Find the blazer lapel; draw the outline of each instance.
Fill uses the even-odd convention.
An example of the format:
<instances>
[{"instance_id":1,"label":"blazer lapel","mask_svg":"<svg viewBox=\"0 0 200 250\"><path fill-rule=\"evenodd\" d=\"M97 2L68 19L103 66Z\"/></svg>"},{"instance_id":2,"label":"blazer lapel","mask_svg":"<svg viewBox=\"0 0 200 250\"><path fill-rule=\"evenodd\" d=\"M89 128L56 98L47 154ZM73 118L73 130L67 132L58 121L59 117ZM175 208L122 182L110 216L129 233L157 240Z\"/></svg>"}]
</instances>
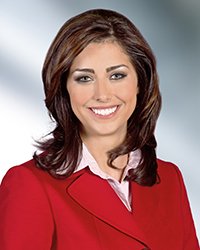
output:
<instances>
[{"instance_id":1,"label":"blazer lapel","mask_svg":"<svg viewBox=\"0 0 200 250\"><path fill-rule=\"evenodd\" d=\"M73 182L68 186L67 191L72 198L81 206L83 207L95 216L116 228L125 234L126 234L147 245L147 243L142 231L140 229L134 219L133 214L129 212L107 181L91 173L87 167L81 176Z\"/></svg>"}]
</instances>

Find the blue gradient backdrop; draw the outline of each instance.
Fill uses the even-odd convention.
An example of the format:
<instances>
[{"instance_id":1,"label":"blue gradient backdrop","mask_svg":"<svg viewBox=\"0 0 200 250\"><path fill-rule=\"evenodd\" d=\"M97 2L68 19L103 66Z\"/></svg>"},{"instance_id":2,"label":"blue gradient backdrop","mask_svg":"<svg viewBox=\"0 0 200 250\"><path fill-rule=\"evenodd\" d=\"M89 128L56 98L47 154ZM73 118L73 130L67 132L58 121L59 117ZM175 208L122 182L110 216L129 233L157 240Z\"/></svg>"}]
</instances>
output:
<instances>
[{"instance_id":1,"label":"blue gradient backdrop","mask_svg":"<svg viewBox=\"0 0 200 250\"><path fill-rule=\"evenodd\" d=\"M72 16L90 8L110 8L121 12L129 17L141 31L152 47L157 58L160 83L163 99L163 106L156 132L158 140L158 157L176 163L182 171L185 181L198 235L200 235L200 162L199 158L200 154L200 65L200 0L151 0L95 1L75 0L71 1L31 0L27 1L23 0L14 1L8 0L0 0L0 29L1 33L0 44L0 112L1 116L0 125L0 180L10 167L30 159L34 150L33 143L33 138L38 138L50 130L52 125L49 121L43 102L44 97L40 73L46 52L51 42L61 25Z\"/></svg>"}]
</instances>

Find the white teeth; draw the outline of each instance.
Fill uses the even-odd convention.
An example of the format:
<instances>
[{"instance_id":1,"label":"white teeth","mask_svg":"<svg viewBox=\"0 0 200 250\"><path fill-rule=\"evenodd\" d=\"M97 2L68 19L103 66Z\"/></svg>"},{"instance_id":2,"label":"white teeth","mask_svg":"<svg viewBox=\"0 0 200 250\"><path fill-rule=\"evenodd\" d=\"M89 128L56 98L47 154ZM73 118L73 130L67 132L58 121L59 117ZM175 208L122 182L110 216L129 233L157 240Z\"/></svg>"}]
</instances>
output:
<instances>
[{"instance_id":1,"label":"white teeth","mask_svg":"<svg viewBox=\"0 0 200 250\"><path fill-rule=\"evenodd\" d=\"M92 110L95 114L105 116L109 115L115 112L117 108L117 106L116 106L112 108L102 109L98 109L92 108Z\"/></svg>"}]
</instances>

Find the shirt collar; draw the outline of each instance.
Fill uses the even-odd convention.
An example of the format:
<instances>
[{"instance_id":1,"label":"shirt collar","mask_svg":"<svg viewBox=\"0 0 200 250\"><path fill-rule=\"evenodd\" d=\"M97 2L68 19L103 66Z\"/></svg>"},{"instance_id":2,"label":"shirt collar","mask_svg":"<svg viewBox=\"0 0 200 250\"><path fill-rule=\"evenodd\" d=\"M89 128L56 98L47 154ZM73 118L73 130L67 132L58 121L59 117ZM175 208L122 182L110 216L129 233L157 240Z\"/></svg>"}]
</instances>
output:
<instances>
[{"instance_id":1,"label":"shirt collar","mask_svg":"<svg viewBox=\"0 0 200 250\"><path fill-rule=\"evenodd\" d=\"M76 172L83 169L87 167L89 167L90 171L104 179L114 180L116 181L115 179L106 173L101 170L96 161L89 151L84 143L83 142L82 149L82 157L80 162L75 171ZM139 149L131 152L130 151L129 159L128 163L125 169L123 174L122 181L124 180L127 175L129 170L137 167L141 158L141 152Z\"/></svg>"}]
</instances>

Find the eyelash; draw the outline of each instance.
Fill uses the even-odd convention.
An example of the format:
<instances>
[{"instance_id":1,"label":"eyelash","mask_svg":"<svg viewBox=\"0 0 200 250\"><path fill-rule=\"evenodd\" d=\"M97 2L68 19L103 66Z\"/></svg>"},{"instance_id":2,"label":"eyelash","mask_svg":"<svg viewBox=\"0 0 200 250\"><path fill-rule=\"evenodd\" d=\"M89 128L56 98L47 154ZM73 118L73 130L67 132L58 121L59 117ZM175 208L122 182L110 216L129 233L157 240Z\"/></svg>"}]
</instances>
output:
<instances>
[{"instance_id":1,"label":"eyelash","mask_svg":"<svg viewBox=\"0 0 200 250\"><path fill-rule=\"evenodd\" d=\"M84 76L79 76L75 78L75 81L79 83L88 83L93 80L90 76L86 75L82 75ZM120 73L115 73L111 75L110 78L110 79L115 81L116 80L120 80L126 77L127 75L128 74Z\"/></svg>"},{"instance_id":2,"label":"eyelash","mask_svg":"<svg viewBox=\"0 0 200 250\"><path fill-rule=\"evenodd\" d=\"M85 75L82 76L80 76L76 78L75 79L76 82L85 83L87 83L93 79L89 76Z\"/></svg>"},{"instance_id":3,"label":"eyelash","mask_svg":"<svg viewBox=\"0 0 200 250\"><path fill-rule=\"evenodd\" d=\"M110 78L112 79L110 80L119 80L126 77L127 75L123 73L115 73L113 74L112 74ZM114 78L113 79L113 77L114 77Z\"/></svg>"}]
</instances>

